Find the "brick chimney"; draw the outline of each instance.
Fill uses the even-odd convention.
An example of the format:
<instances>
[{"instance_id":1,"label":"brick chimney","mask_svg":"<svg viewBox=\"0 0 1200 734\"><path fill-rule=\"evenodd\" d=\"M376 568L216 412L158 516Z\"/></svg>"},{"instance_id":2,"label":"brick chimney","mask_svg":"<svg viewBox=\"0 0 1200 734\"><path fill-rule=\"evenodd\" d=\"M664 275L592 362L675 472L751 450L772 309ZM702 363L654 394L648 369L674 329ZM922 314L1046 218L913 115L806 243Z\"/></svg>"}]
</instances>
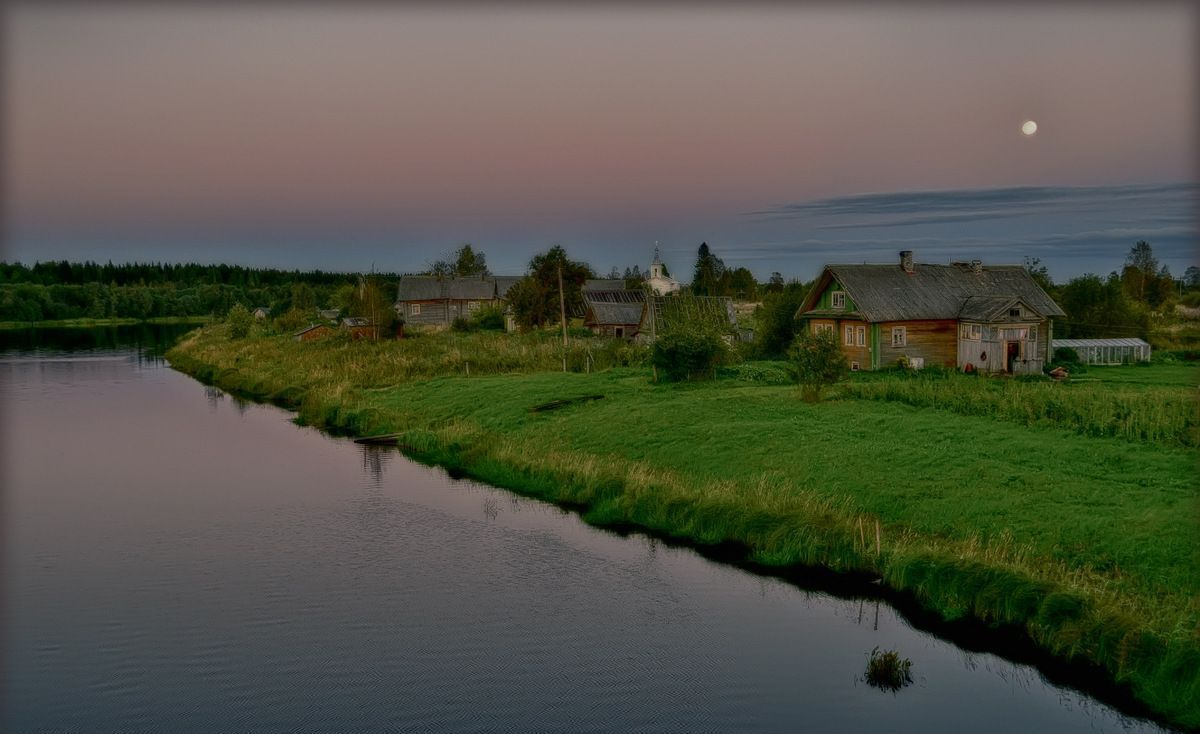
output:
<instances>
[{"instance_id":1,"label":"brick chimney","mask_svg":"<svg viewBox=\"0 0 1200 734\"><path fill-rule=\"evenodd\" d=\"M982 274L983 270L983 265L981 260L976 259L970 262L970 268L972 273L977 274Z\"/></svg>"},{"instance_id":2,"label":"brick chimney","mask_svg":"<svg viewBox=\"0 0 1200 734\"><path fill-rule=\"evenodd\" d=\"M912 273L914 270L913 251L909 250L905 250L899 252L900 258L900 265L906 273Z\"/></svg>"}]
</instances>

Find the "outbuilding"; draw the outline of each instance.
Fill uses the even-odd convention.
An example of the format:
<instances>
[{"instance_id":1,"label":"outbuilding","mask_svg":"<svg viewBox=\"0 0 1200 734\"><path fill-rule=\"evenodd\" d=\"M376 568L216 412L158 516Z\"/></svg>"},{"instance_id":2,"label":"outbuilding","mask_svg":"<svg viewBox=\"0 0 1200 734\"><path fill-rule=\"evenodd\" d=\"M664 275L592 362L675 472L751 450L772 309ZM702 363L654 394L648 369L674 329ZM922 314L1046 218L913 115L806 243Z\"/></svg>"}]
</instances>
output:
<instances>
[{"instance_id":1,"label":"outbuilding","mask_svg":"<svg viewBox=\"0 0 1200 734\"><path fill-rule=\"evenodd\" d=\"M1096 339L1055 339L1052 343L1053 349L1068 348L1074 350L1082 363L1094 365L1115 365L1149 361L1151 357L1151 345L1140 338L1098 338Z\"/></svg>"}]
</instances>

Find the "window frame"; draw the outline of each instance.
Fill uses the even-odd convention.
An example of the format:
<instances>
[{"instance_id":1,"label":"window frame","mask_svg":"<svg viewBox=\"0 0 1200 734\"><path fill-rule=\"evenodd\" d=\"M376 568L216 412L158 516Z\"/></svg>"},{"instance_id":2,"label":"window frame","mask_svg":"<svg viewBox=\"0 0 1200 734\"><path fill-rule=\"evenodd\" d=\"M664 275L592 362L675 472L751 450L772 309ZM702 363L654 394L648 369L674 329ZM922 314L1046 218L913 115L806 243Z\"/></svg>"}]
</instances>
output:
<instances>
[{"instance_id":1,"label":"window frame","mask_svg":"<svg viewBox=\"0 0 1200 734\"><path fill-rule=\"evenodd\" d=\"M866 330L865 326L857 326L855 329L856 346L861 347L866 347Z\"/></svg>"},{"instance_id":2,"label":"window frame","mask_svg":"<svg viewBox=\"0 0 1200 734\"><path fill-rule=\"evenodd\" d=\"M822 323L813 323L813 334L820 334L826 331L833 333L836 333L835 325Z\"/></svg>"},{"instance_id":3,"label":"window frame","mask_svg":"<svg viewBox=\"0 0 1200 734\"><path fill-rule=\"evenodd\" d=\"M832 309L844 310L846 307L846 294L844 290L835 290L830 293L831 297L830 301Z\"/></svg>"},{"instance_id":4,"label":"window frame","mask_svg":"<svg viewBox=\"0 0 1200 734\"><path fill-rule=\"evenodd\" d=\"M843 346L854 346L855 335L854 332L855 327L852 325L844 325Z\"/></svg>"},{"instance_id":5,"label":"window frame","mask_svg":"<svg viewBox=\"0 0 1200 734\"><path fill-rule=\"evenodd\" d=\"M410 315L421 315L421 303L414 303L410 305Z\"/></svg>"},{"instance_id":6,"label":"window frame","mask_svg":"<svg viewBox=\"0 0 1200 734\"><path fill-rule=\"evenodd\" d=\"M891 329L891 347L902 347L907 346L907 330L906 326L893 326Z\"/></svg>"}]
</instances>

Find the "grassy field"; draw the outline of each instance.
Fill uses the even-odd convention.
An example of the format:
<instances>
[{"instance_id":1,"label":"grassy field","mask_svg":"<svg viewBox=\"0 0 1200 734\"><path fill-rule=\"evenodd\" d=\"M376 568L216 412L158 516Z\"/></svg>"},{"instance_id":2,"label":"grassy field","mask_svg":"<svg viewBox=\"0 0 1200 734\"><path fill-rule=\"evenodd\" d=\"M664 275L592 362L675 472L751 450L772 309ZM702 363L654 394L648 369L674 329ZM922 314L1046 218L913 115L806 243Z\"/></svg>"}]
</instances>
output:
<instances>
[{"instance_id":1,"label":"grassy field","mask_svg":"<svg viewBox=\"0 0 1200 734\"><path fill-rule=\"evenodd\" d=\"M377 344L343 342L299 344L282 337L229 340L221 327L208 327L167 355L178 369L244 394L283 402L299 409L301 421L365 434L398 432L410 454L523 493L584 508L586 519L597 524L638 526L697 543L737 543L758 563L770 566L811 565L877 575L948 619L968 617L1023 627L1033 641L1055 654L1101 665L1168 721L1200 727L1200 546L1197 539L1196 454L1175 425L1142 435L1090 433L1058 413L1031 422L979 408L910 404L909 383L936 397L937 390L996 390L985 405L1043 400L1025 387L1056 389L1091 406L1108 391L1154 393L1132 407L1139 421L1154 425L1162 405L1183 405L1195 420L1197 367L1177 365L1117 368L1090 383L1067 386L974 378L927 380L872 376L850 382L823 404L803 403L795 387L769 384L770 366L747 365L714 382L654 385L638 356L624 345L581 339L573 354L592 353L593 374L561 373L560 346L539 336L441 335ZM604 399L542 413L529 412L535 404L588 394L604 394ZM901 383L900 398L858 397L855 389ZM876 520L881 528L878 553L873 539ZM1145 376L1124 381L1117 370Z\"/></svg>"}]
</instances>

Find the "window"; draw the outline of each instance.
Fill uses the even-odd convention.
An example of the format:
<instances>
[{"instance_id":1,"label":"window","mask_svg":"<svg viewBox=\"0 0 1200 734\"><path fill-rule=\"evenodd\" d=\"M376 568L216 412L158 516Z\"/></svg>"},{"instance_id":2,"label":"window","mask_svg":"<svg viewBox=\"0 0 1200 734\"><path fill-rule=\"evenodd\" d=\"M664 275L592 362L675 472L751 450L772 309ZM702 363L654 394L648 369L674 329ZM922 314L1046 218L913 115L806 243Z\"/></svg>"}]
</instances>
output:
<instances>
[{"instance_id":1,"label":"window","mask_svg":"<svg viewBox=\"0 0 1200 734\"><path fill-rule=\"evenodd\" d=\"M831 307L835 309L845 309L845 293L842 291L833 291L831 294Z\"/></svg>"},{"instance_id":2,"label":"window","mask_svg":"<svg viewBox=\"0 0 1200 734\"><path fill-rule=\"evenodd\" d=\"M1037 325L1029 326L1027 340L1037 342Z\"/></svg>"},{"instance_id":3,"label":"window","mask_svg":"<svg viewBox=\"0 0 1200 734\"><path fill-rule=\"evenodd\" d=\"M834 327L832 324L818 323L814 325L814 334L820 334L826 332L833 333Z\"/></svg>"},{"instance_id":4,"label":"window","mask_svg":"<svg viewBox=\"0 0 1200 734\"><path fill-rule=\"evenodd\" d=\"M844 326L844 344L848 346L853 346L855 342L854 341L854 326Z\"/></svg>"},{"instance_id":5,"label":"window","mask_svg":"<svg viewBox=\"0 0 1200 734\"><path fill-rule=\"evenodd\" d=\"M421 315L421 304L414 304L416 303L410 305L410 315Z\"/></svg>"},{"instance_id":6,"label":"window","mask_svg":"<svg viewBox=\"0 0 1200 734\"><path fill-rule=\"evenodd\" d=\"M856 327L856 340L857 346L861 347L866 345L865 332L865 326Z\"/></svg>"},{"instance_id":7,"label":"window","mask_svg":"<svg viewBox=\"0 0 1200 734\"><path fill-rule=\"evenodd\" d=\"M1019 318L1021 315L1021 310L1018 306L1018 308L1013 308L1009 310L1009 317Z\"/></svg>"},{"instance_id":8,"label":"window","mask_svg":"<svg viewBox=\"0 0 1200 734\"><path fill-rule=\"evenodd\" d=\"M960 330L960 338L964 340L980 341L982 334L982 328L980 324L974 324L962 323Z\"/></svg>"},{"instance_id":9,"label":"window","mask_svg":"<svg viewBox=\"0 0 1200 734\"><path fill-rule=\"evenodd\" d=\"M860 363L856 361L852 361L850 364L850 371L856 372L860 370Z\"/></svg>"},{"instance_id":10,"label":"window","mask_svg":"<svg viewBox=\"0 0 1200 734\"><path fill-rule=\"evenodd\" d=\"M898 326L891 329L891 344L893 347L906 346L907 341L906 336L906 327L902 326Z\"/></svg>"},{"instance_id":11,"label":"window","mask_svg":"<svg viewBox=\"0 0 1200 734\"><path fill-rule=\"evenodd\" d=\"M468 304L468 311L474 311L478 309L481 304L477 301L469 301Z\"/></svg>"}]
</instances>

